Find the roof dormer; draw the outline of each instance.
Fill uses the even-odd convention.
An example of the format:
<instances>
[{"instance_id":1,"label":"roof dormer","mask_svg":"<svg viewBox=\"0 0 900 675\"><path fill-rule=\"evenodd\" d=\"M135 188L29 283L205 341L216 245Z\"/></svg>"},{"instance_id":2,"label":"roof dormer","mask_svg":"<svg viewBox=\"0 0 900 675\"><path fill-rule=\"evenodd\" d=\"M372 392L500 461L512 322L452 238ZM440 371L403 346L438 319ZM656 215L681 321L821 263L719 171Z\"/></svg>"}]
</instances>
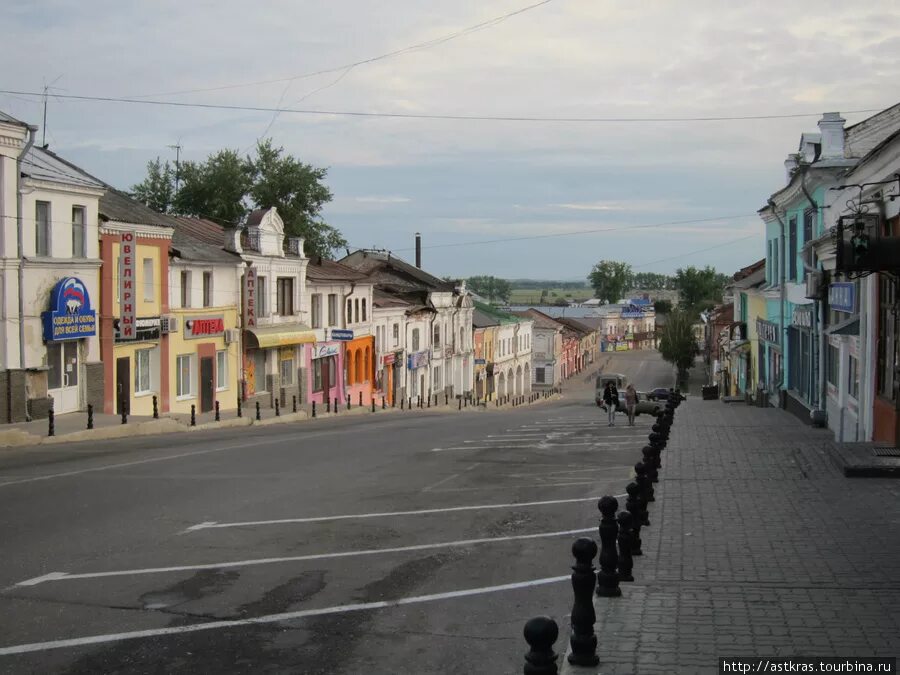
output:
<instances>
[{"instance_id":1,"label":"roof dormer","mask_svg":"<svg viewBox=\"0 0 900 675\"><path fill-rule=\"evenodd\" d=\"M246 227L246 244L244 248L262 255L276 257L284 257L284 224L275 207L265 209L257 209L248 216Z\"/></svg>"}]
</instances>

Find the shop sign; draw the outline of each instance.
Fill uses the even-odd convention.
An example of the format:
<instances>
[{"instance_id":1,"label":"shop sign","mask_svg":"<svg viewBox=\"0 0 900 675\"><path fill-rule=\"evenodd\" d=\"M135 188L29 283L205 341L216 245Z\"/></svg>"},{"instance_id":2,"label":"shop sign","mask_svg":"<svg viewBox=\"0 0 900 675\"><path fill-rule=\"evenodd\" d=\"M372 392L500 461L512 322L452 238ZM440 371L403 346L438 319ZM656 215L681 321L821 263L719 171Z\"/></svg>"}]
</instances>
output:
<instances>
[{"instance_id":1,"label":"shop sign","mask_svg":"<svg viewBox=\"0 0 900 675\"><path fill-rule=\"evenodd\" d=\"M777 325L771 322L758 318L757 321L757 332L760 339L775 344L779 344L779 329Z\"/></svg>"},{"instance_id":2,"label":"shop sign","mask_svg":"<svg viewBox=\"0 0 900 675\"><path fill-rule=\"evenodd\" d=\"M421 351L408 356L408 369L413 370L424 366L429 363L430 351Z\"/></svg>"},{"instance_id":3,"label":"shop sign","mask_svg":"<svg viewBox=\"0 0 900 675\"><path fill-rule=\"evenodd\" d=\"M622 310L621 315L622 318L643 318L643 312L641 307L632 304Z\"/></svg>"},{"instance_id":4,"label":"shop sign","mask_svg":"<svg viewBox=\"0 0 900 675\"><path fill-rule=\"evenodd\" d=\"M161 331L161 321L159 316L155 317L150 317L136 318L130 328L132 333L132 337L128 338L122 336L121 331L122 325L119 319L114 320L114 336L116 342L129 341L151 341L160 339Z\"/></svg>"},{"instance_id":5,"label":"shop sign","mask_svg":"<svg viewBox=\"0 0 900 675\"><path fill-rule=\"evenodd\" d=\"M337 355L340 350L340 345L329 345L321 344L312 346L312 359L318 359Z\"/></svg>"},{"instance_id":6,"label":"shop sign","mask_svg":"<svg viewBox=\"0 0 900 675\"><path fill-rule=\"evenodd\" d=\"M625 343L618 343L616 346L616 351L627 351L629 348L627 344Z\"/></svg>"},{"instance_id":7,"label":"shop sign","mask_svg":"<svg viewBox=\"0 0 900 675\"><path fill-rule=\"evenodd\" d=\"M396 355L393 353L383 355L382 360L383 365L390 365L394 364L396 360Z\"/></svg>"},{"instance_id":8,"label":"shop sign","mask_svg":"<svg viewBox=\"0 0 900 675\"><path fill-rule=\"evenodd\" d=\"M92 309L89 294L83 282L75 277L64 277L53 287L50 297L50 310L43 313L44 341L76 339L94 336L96 332L96 312Z\"/></svg>"},{"instance_id":9,"label":"shop sign","mask_svg":"<svg viewBox=\"0 0 900 675\"><path fill-rule=\"evenodd\" d=\"M846 313L855 313L856 301L855 303L856 288L855 284L851 282L830 283L828 299L831 309Z\"/></svg>"},{"instance_id":10,"label":"shop sign","mask_svg":"<svg viewBox=\"0 0 900 675\"><path fill-rule=\"evenodd\" d=\"M792 325L799 328L811 329L813 316L812 306L799 306L794 308L792 315Z\"/></svg>"},{"instance_id":11,"label":"shop sign","mask_svg":"<svg viewBox=\"0 0 900 675\"><path fill-rule=\"evenodd\" d=\"M206 317L198 317L186 318L184 324L184 339L190 339L216 337L223 336L225 328L224 323L224 316L208 316Z\"/></svg>"},{"instance_id":12,"label":"shop sign","mask_svg":"<svg viewBox=\"0 0 900 675\"><path fill-rule=\"evenodd\" d=\"M246 269L244 276L243 299L243 327L248 330L257 326L256 305L257 271L252 265Z\"/></svg>"},{"instance_id":13,"label":"shop sign","mask_svg":"<svg viewBox=\"0 0 900 675\"><path fill-rule=\"evenodd\" d=\"M486 364L486 360L482 358L477 358L473 361L475 365L484 365Z\"/></svg>"},{"instance_id":14,"label":"shop sign","mask_svg":"<svg viewBox=\"0 0 900 675\"><path fill-rule=\"evenodd\" d=\"M138 339L135 322L136 320L135 289L136 267L135 232L125 232L121 234L119 265L120 330L115 338L123 341Z\"/></svg>"},{"instance_id":15,"label":"shop sign","mask_svg":"<svg viewBox=\"0 0 900 675\"><path fill-rule=\"evenodd\" d=\"M626 341L633 341L634 339L634 333L628 333L624 336Z\"/></svg>"},{"instance_id":16,"label":"shop sign","mask_svg":"<svg viewBox=\"0 0 900 675\"><path fill-rule=\"evenodd\" d=\"M330 334L332 340L346 341L350 341L354 339L354 331L349 329L331 329Z\"/></svg>"}]
</instances>

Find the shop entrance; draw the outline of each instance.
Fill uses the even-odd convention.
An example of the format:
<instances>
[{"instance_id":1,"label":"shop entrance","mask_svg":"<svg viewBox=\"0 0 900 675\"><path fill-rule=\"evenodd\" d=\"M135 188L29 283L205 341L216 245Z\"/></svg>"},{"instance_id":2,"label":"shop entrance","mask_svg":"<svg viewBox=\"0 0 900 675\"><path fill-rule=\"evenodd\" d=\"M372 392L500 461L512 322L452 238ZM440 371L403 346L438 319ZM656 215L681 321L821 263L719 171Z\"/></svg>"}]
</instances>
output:
<instances>
[{"instance_id":1,"label":"shop entrance","mask_svg":"<svg viewBox=\"0 0 900 675\"><path fill-rule=\"evenodd\" d=\"M48 393L53 399L53 406L55 414L59 414L76 411L80 408L79 393L79 372L78 341L47 342L48 372Z\"/></svg>"}]
</instances>

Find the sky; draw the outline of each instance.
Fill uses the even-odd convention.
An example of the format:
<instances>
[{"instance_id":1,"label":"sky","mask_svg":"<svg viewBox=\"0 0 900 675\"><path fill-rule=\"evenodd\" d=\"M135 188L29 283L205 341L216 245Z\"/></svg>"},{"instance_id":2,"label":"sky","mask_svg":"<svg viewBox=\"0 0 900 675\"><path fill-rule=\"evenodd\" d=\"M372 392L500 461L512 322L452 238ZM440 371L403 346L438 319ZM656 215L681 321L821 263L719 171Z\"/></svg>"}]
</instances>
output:
<instances>
[{"instance_id":1,"label":"sky","mask_svg":"<svg viewBox=\"0 0 900 675\"><path fill-rule=\"evenodd\" d=\"M355 247L385 248L411 260L416 231L423 237L423 266L434 274L461 277L486 273L505 278L584 279L599 259L623 260L639 271L671 273L678 267L711 265L728 274L765 256L764 227L755 212L785 183L784 160L825 111L839 111L851 125L897 102L900 65L900 4L892 0L722 3L718 0L626 3L603 0L368 0L205 1L11 0L0 8L5 53L19 55L0 70L0 90L37 93L50 84L46 141L52 150L115 186L126 190L143 178L148 160L176 158L172 145L181 145L181 159L198 160L223 147L248 153L265 136L304 162L329 168L326 181L335 196L323 215ZM157 101L325 111L492 117L628 119L615 122L460 120L279 113L73 100L62 96L126 97ZM42 101L32 95L0 94L0 110L40 126ZM781 116L789 118L709 121L656 121L662 118ZM400 49L399 54L347 67Z\"/></svg>"}]
</instances>

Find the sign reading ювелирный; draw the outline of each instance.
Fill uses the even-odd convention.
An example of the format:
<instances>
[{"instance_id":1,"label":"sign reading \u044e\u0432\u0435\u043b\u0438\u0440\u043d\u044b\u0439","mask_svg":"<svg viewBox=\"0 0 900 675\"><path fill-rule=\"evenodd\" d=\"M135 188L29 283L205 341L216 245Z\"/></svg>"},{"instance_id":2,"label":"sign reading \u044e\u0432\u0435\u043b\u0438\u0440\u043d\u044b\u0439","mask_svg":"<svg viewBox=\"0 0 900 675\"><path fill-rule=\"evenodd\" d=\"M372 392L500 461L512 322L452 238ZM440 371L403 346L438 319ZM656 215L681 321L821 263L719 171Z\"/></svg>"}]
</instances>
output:
<instances>
[{"instance_id":1,"label":"sign reading \u044e\u0432\u0435\u043b\u0438\u0440\u043d\u044b\u0439","mask_svg":"<svg viewBox=\"0 0 900 675\"><path fill-rule=\"evenodd\" d=\"M96 312L92 309L89 294L83 282L75 277L64 277L53 287L50 297L50 310L42 313L45 341L54 341L85 338L96 335Z\"/></svg>"}]
</instances>

